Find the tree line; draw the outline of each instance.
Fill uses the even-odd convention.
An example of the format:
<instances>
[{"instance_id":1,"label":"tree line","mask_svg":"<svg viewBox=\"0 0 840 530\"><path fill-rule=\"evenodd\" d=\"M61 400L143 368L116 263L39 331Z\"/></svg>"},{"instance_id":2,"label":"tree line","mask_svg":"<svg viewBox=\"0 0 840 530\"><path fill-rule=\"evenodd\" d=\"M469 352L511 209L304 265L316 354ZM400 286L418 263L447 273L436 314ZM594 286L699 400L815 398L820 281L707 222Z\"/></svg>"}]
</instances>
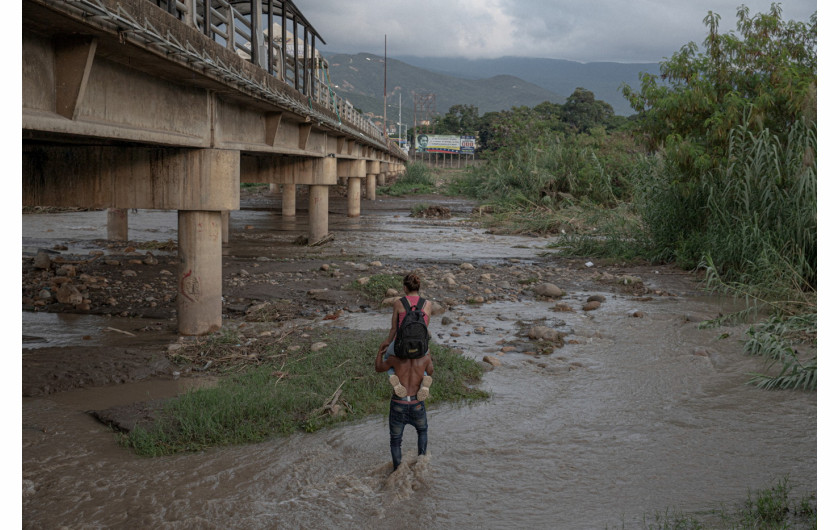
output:
<instances>
[{"instance_id":1,"label":"tree line","mask_svg":"<svg viewBox=\"0 0 840 530\"><path fill-rule=\"evenodd\" d=\"M435 134L477 134L485 164L455 182L456 190L492 204L497 214L531 224L538 231L559 233L557 246L566 252L676 263L686 268L705 271L710 286L749 299L748 314L762 308L774 317L751 330L751 351L767 355L782 366L781 373L755 381L765 386L816 387L816 359L800 362L793 341L816 342L817 238L816 193L817 13L806 22L783 20L780 4L772 4L769 12L752 15L745 5L737 9L737 31L721 33L720 16L710 11L704 20L708 35L700 45L690 41L660 65L660 75L641 74L639 91L623 85L622 92L637 113L629 118L614 115L612 107L580 87L562 104L549 103L480 115L473 105L456 105L434 121ZM588 209L590 217L604 220L596 239L569 220L582 218L581 208Z\"/></svg>"}]
</instances>

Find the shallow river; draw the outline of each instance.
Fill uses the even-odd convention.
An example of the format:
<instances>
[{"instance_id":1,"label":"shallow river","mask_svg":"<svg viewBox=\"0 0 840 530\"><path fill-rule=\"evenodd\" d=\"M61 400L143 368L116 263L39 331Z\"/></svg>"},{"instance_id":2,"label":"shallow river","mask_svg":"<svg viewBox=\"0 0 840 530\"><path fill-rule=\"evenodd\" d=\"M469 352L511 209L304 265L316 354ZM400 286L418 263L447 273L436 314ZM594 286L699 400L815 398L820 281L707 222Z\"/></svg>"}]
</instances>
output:
<instances>
[{"instance_id":1,"label":"shallow river","mask_svg":"<svg viewBox=\"0 0 840 530\"><path fill-rule=\"evenodd\" d=\"M184 382L148 382L111 388L83 390L23 400L23 527L233 528L638 528L658 510L704 511L745 499L749 489L768 487L787 474L797 496L816 491L817 394L761 391L745 384L747 373L761 370L762 362L742 355L738 340L744 328L725 329L733 338L721 339L722 329L700 330L685 314L716 315L727 301L691 293L640 303L603 291L608 300L597 312L553 313L548 302L509 301L458 307L446 314L457 324L443 327L438 316L431 322L436 341L458 347L479 362L486 354L499 355L497 342L519 332L516 322L546 317L574 341L550 356L534 357L513 352L499 357L503 364L485 375L482 387L493 395L489 400L470 406L430 404L429 456L417 459L413 429L407 428L403 446L407 464L391 475L386 418L378 417L324 431L195 454L152 459L136 457L116 446L110 431L83 412L97 406L168 395L184 388ZM476 265L510 259L535 260L547 240L494 236L453 223L417 221L400 212L385 210L364 214L361 221L331 216L335 245L387 260L419 241L432 250L415 259L468 261ZM104 227L105 212L68 214L46 234L50 216L27 216L24 226L24 251L71 236L84 248L84 236L63 234L72 226ZM268 210L232 212L232 234L248 224L254 233L305 230L305 216L290 224ZM72 341L74 320L23 315L23 334ZM131 239L170 239L172 213L145 215L140 211ZM389 317L383 313L353 313L323 325L360 329L381 329ZM571 300L582 300L598 291L576 292L571 288ZM645 318L629 318L635 309L643 309ZM142 218L152 219L144 233ZM93 320L82 325L111 325ZM694 354L703 347L709 356Z\"/></svg>"}]
</instances>

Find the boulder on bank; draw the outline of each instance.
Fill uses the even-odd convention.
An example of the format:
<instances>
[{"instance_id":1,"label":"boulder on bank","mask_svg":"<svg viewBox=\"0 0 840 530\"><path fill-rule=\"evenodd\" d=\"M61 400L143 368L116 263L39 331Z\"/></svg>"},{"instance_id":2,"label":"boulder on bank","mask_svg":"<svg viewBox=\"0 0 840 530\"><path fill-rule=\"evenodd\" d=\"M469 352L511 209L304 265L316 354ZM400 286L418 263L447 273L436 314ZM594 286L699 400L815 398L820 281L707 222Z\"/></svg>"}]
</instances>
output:
<instances>
[{"instance_id":1,"label":"boulder on bank","mask_svg":"<svg viewBox=\"0 0 840 530\"><path fill-rule=\"evenodd\" d=\"M562 339L562 334L555 329L545 326L538 325L530 328L528 332L528 337L533 340L542 340L552 342L556 342Z\"/></svg>"},{"instance_id":2,"label":"boulder on bank","mask_svg":"<svg viewBox=\"0 0 840 530\"><path fill-rule=\"evenodd\" d=\"M561 298L567 295L567 293L554 284L550 283L542 283L534 286L534 293L539 296L550 298Z\"/></svg>"}]
</instances>

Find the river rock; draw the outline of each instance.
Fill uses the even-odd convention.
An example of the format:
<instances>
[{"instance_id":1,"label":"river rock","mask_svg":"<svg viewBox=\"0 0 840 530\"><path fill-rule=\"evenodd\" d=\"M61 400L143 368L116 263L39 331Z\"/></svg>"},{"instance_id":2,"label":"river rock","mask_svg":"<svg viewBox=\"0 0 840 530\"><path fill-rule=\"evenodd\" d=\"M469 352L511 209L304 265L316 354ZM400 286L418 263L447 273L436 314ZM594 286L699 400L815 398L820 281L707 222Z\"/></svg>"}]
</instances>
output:
<instances>
[{"instance_id":1,"label":"river rock","mask_svg":"<svg viewBox=\"0 0 840 530\"><path fill-rule=\"evenodd\" d=\"M57 276L72 277L76 277L76 266L69 264L64 264L59 267L56 271Z\"/></svg>"},{"instance_id":2,"label":"river rock","mask_svg":"<svg viewBox=\"0 0 840 530\"><path fill-rule=\"evenodd\" d=\"M394 302L398 301L400 297L394 296L390 296L392 297L386 297L386 298L382 300L381 305L383 307L389 307L393 306Z\"/></svg>"},{"instance_id":3,"label":"river rock","mask_svg":"<svg viewBox=\"0 0 840 530\"><path fill-rule=\"evenodd\" d=\"M476 296L474 297L469 297L467 300L468 303L473 304L480 304L485 303L485 298L482 296Z\"/></svg>"},{"instance_id":4,"label":"river rock","mask_svg":"<svg viewBox=\"0 0 840 530\"><path fill-rule=\"evenodd\" d=\"M382 267L382 263L379 261L373 261L368 264L372 267Z\"/></svg>"},{"instance_id":5,"label":"river rock","mask_svg":"<svg viewBox=\"0 0 840 530\"><path fill-rule=\"evenodd\" d=\"M44 251L38 251L34 259L33 264L35 268L42 269L50 269L52 261L48 253Z\"/></svg>"},{"instance_id":6,"label":"river rock","mask_svg":"<svg viewBox=\"0 0 840 530\"><path fill-rule=\"evenodd\" d=\"M492 275L488 273L484 273L486 274L481 274L480 279L484 281L492 281Z\"/></svg>"},{"instance_id":7,"label":"river rock","mask_svg":"<svg viewBox=\"0 0 840 530\"><path fill-rule=\"evenodd\" d=\"M534 326L528 330L528 337L533 340L544 340L554 342L558 341L558 339L562 340L562 337L558 331L552 328L545 326Z\"/></svg>"},{"instance_id":8,"label":"river rock","mask_svg":"<svg viewBox=\"0 0 840 530\"><path fill-rule=\"evenodd\" d=\"M602 295L592 295L587 298L587 302L593 302L593 301L597 302L602 303L606 302L606 298Z\"/></svg>"},{"instance_id":9,"label":"river rock","mask_svg":"<svg viewBox=\"0 0 840 530\"><path fill-rule=\"evenodd\" d=\"M511 284L507 281L502 281L497 284L497 286L498 288L503 289L511 289Z\"/></svg>"},{"instance_id":10,"label":"river rock","mask_svg":"<svg viewBox=\"0 0 840 530\"><path fill-rule=\"evenodd\" d=\"M128 269L122 271L122 275L125 277L135 277L137 276L137 272L133 270Z\"/></svg>"},{"instance_id":11,"label":"river rock","mask_svg":"<svg viewBox=\"0 0 840 530\"><path fill-rule=\"evenodd\" d=\"M435 301L431 301L431 311L430 315L435 316L443 314L446 312L446 307L443 305Z\"/></svg>"},{"instance_id":12,"label":"river rock","mask_svg":"<svg viewBox=\"0 0 840 530\"><path fill-rule=\"evenodd\" d=\"M64 276L56 276L52 278L51 279L51 283L55 286L56 290L59 286L69 282L72 282L71 278Z\"/></svg>"},{"instance_id":13,"label":"river rock","mask_svg":"<svg viewBox=\"0 0 840 530\"><path fill-rule=\"evenodd\" d=\"M389 288L385 293L387 297L400 297L400 292L393 288Z\"/></svg>"},{"instance_id":14,"label":"river rock","mask_svg":"<svg viewBox=\"0 0 840 530\"><path fill-rule=\"evenodd\" d=\"M168 270L164 269L160 271L160 275L163 276L171 276L172 274L172 272Z\"/></svg>"},{"instance_id":15,"label":"river rock","mask_svg":"<svg viewBox=\"0 0 840 530\"><path fill-rule=\"evenodd\" d=\"M494 367L498 367L502 365L502 363L497 357L489 355L487 355L482 358L484 362L489 364Z\"/></svg>"},{"instance_id":16,"label":"river rock","mask_svg":"<svg viewBox=\"0 0 840 530\"><path fill-rule=\"evenodd\" d=\"M147 252L145 257L142 261L143 264L150 265L157 265L158 261L151 252Z\"/></svg>"},{"instance_id":17,"label":"river rock","mask_svg":"<svg viewBox=\"0 0 840 530\"><path fill-rule=\"evenodd\" d=\"M441 320L441 325L447 326L445 325L451 325L453 322L451 318L447 316L444 316Z\"/></svg>"},{"instance_id":18,"label":"river rock","mask_svg":"<svg viewBox=\"0 0 840 530\"><path fill-rule=\"evenodd\" d=\"M315 342L317 343L313 343L310 347L310 351L315 352L316 352L328 346L328 344L323 342Z\"/></svg>"},{"instance_id":19,"label":"river rock","mask_svg":"<svg viewBox=\"0 0 840 530\"><path fill-rule=\"evenodd\" d=\"M42 289L39 293L38 297L43 300L51 300L53 296L51 292L47 289Z\"/></svg>"},{"instance_id":20,"label":"river rock","mask_svg":"<svg viewBox=\"0 0 840 530\"><path fill-rule=\"evenodd\" d=\"M554 284L550 283L541 283L534 287L534 291L536 295L551 298L560 298L565 297L567 293Z\"/></svg>"},{"instance_id":21,"label":"river rock","mask_svg":"<svg viewBox=\"0 0 840 530\"><path fill-rule=\"evenodd\" d=\"M600 308L601 304L600 302L593 300L585 303L582 308L585 311L591 311Z\"/></svg>"},{"instance_id":22,"label":"river rock","mask_svg":"<svg viewBox=\"0 0 840 530\"><path fill-rule=\"evenodd\" d=\"M574 312L574 309L569 305L565 303L558 303L550 309L553 311L562 312Z\"/></svg>"},{"instance_id":23,"label":"river rock","mask_svg":"<svg viewBox=\"0 0 840 530\"><path fill-rule=\"evenodd\" d=\"M105 264L111 266L120 266L121 262L118 260L109 259L104 261Z\"/></svg>"},{"instance_id":24,"label":"river rock","mask_svg":"<svg viewBox=\"0 0 840 530\"><path fill-rule=\"evenodd\" d=\"M475 268L472 264L468 263L465 262L460 265L460 269L467 271L470 271L475 269Z\"/></svg>"},{"instance_id":25,"label":"river rock","mask_svg":"<svg viewBox=\"0 0 840 530\"><path fill-rule=\"evenodd\" d=\"M70 283L65 283L57 290L56 297L60 303L76 305L83 303L83 297L76 287Z\"/></svg>"},{"instance_id":26,"label":"river rock","mask_svg":"<svg viewBox=\"0 0 840 530\"><path fill-rule=\"evenodd\" d=\"M639 310L638 310L631 312L629 316L635 318L641 318L645 316L645 313Z\"/></svg>"}]
</instances>

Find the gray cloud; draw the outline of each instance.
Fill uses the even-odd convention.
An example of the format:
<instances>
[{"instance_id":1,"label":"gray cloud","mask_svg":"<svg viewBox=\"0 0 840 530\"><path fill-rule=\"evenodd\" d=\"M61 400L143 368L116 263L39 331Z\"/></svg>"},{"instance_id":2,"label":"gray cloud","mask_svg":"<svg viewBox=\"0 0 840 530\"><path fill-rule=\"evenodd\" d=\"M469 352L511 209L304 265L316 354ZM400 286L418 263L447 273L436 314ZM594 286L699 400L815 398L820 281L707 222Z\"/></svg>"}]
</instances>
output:
<instances>
[{"instance_id":1,"label":"gray cloud","mask_svg":"<svg viewBox=\"0 0 840 530\"><path fill-rule=\"evenodd\" d=\"M327 42L326 50L351 53L368 52L381 55L384 50L384 35L388 34L388 54L447 57L490 58L505 56L523 56L553 58L581 61L657 62L671 55L689 41L702 42L707 32L702 20L710 10L721 15L722 31L735 30L737 6L745 3L753 14L770 11L770 1L680 0L586 0L547 1L543 0L428 0L414 3L378 0L346 0L342 2L316 0L297 4ZM784 19L807 21L817 8L817 0L792 0L781 3Z\"/></svg>"}]
</instances>

